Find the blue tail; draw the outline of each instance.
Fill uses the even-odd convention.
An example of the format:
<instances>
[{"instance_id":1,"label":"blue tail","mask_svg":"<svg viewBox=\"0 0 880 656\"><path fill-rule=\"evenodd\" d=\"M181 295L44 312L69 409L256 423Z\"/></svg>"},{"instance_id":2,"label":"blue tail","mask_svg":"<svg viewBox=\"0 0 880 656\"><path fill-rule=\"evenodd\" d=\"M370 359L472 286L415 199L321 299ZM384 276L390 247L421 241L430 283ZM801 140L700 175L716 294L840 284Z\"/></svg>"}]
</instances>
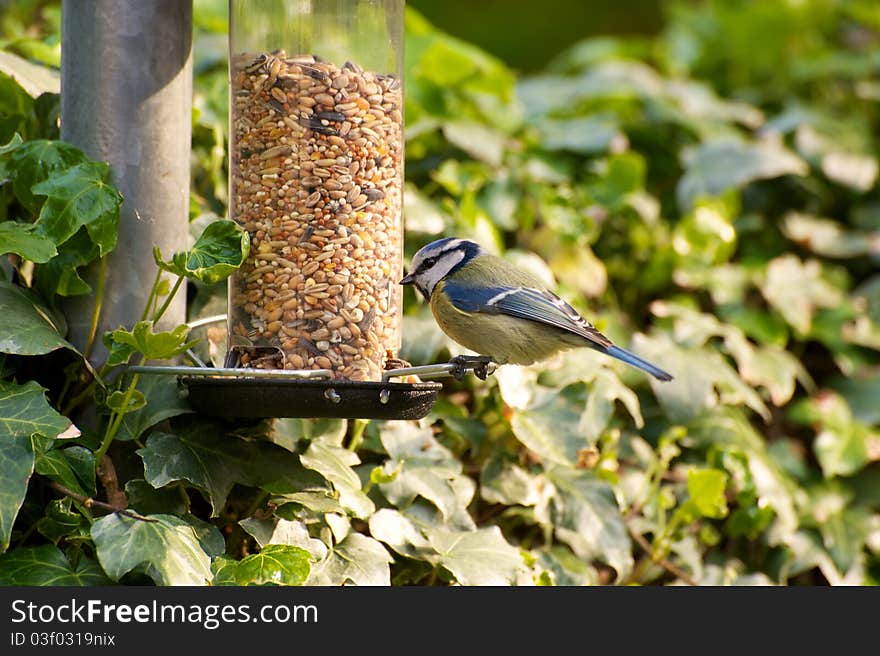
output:
<instances>
[{"instance_id":1,"label":"blue tail","mask_svg":"<svg viewBox=\"0 0 880 656\"><path fill-rule=\"evenodd\" d=\"M673 380L673 376L630 352L622 348L615 346L609 346L605 353L622 361L646 372L661 381L668 381Z\"/></svg>"}]
</instances>

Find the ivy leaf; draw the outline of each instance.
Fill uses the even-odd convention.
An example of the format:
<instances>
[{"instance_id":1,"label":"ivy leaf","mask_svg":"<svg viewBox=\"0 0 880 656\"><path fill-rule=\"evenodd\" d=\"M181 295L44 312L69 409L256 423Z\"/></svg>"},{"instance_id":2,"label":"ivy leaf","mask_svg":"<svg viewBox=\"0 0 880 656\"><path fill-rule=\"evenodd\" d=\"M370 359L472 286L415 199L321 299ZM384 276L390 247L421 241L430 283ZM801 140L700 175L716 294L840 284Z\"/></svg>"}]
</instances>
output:
<instances>
[{"instance_id":1,"label":"ivy leaf","mask_svg":"<svg viewBox=\"0 0 880 656\"><path fill-rule=\"evenodd\" d=\"M109 580L96 562L81 554L75 567L68 559L62 551L53 545L43 545L35 547L19 547L0 556L0 585L13 586L87 586L110 585Z\"/></svg>"},{"instance_id":2,"label":"ivy leaf","mask_svg":"<svg viewBox=\"0 0 880 656\"><path fill-rule=\"evenodd\" d=\"M511 418L511 428L517 439L548 463L572 466L576 464L578 451L591 444L581 429L581 417L584 407L588 402L586 387L583 383L577 383L560 390L552 390L545 388L539 388L540 393L527 409L515 411Z\"/></svg>"},{"instance_id":3,"label":"ivy leaf","mask_svg":"<svg viewBox=\"0 0 880 656\"><path fill-rule=\"evenodd\" d=\"M557 488L557 494L552 498L551 507L555 532L559 539L567 543L578 557L587 560L598 559L615 568L618 580L625 579L632 569L633 561L631 542L621 514L609 485L598 479L591 472L563 467L555 467L547 472L547 479Z\"/></svg>"},{"instance_id":4,"label":"ivy leaf","mask_svg":"<svg viewBox=\"0 0 880 656\"><path fill-rule=\"evenodd\" d=\"M300 456L301 464L308 469L316 471L333 484L338 494L341 505L349 510L357 517L364 519L368 518L375 510L375 506L362 490L360 478L351 467L360 463L358 456L353 452L341 447L326 443L322 439L311 442L305 453Z\"/></svg>"},{"instance_id":5,"label":"ivy leaf","mask_svg":"<svg viewBox=\"0 0 880 656\"><path fill-rule=\"evenodd\" d=\"M796 255L787 254L773 259L768 263L766 276L760 287L765 298L786 320L793 327L805 336L809 332L816 308L834 308L840 304L842 297L841 291L832 285L823 277L821 263L816 260L801 261Z\"/></svg>"},{"instance_id":6,"label":"ivy leaf","mask_svg":"<svg viewBox=\"0 0 880 656\"><path fill-rule=\"evenodd\" d=\"M808 166L805 161L779 144L768 142L750 143L734 139L725 138L702 143L686 157L686 172L679 180L676 192L681 209L688 209L700 195L716 196L731 188L741 188L754 181L788 175L805 176L808 172Z\"/></svg>"},{"instance_id":7,"label":"ivy leaf","mask_svg":"<svg viewBox=\"0 0 880 656\"><path fill-rule=\"evenodd\" d=\"M399 472L394 480L379 485L383 494L399 508L408 506L418 497L424 498L437 508L444 523L448 522L462 529L473 529L473 523L466 510L475 490L474 485L470 478L461 474L462 465L448 450L436 441L429 428L420 428L411 422L389 422L382 425L379 438L389 455L389 460L384 464L383 473L389 475L399 468Z\"/></svg>"},{"instance_id":8,"label":"ivy leaf","mask_svg":"<svg viewBox=\"0 0 880 656\"><path fill-rule=\"evenodd\" d=\"M143 459L145 480L158 489L174 481L185 480L203 492L212 505L212 516L216 516L222 508L234 482L259 487L273 491L272 483L284 487L279 481L290 480L293 487L303 489L306 485L292 480L304 472L295 455L269 443L246 441L226 436L218 426L210 423L195 423L177 428L175 434L156 431L148 437L145 447L136 451Z\"/></svg>"},{"instance_id":9,"label":"ivy leaf","mask_svg":"<svg viewBox=\"0 0 880 656\"><path fill-rule=\"evenodd\" d=\"M115 440L120 441L126 441L136 439L151 427L169 418L193 412L186 400L181 396L177 381L172 376L154 375L144 375L139 382L137 392L143 395L146 404L141 408L125 414Z\"/></svg>"},{"instance_id":10,"label":"ivy leaf","mask_svg":"<svg viewBox=\"0 0 880 656\"><path fill-rule=\"evenodd\" d=\"M176 486L168 486L157 489L143 479L131 479L125 485L125 494L130 508L144 515L163 513L183 515L187 511L179 490Z\"/></svg>"},{"instance_id":11,"label":"ivy leaf","mask_svg":"<svg viewBox=\"0 0 880 656\"><path fill-rule=\"evenodd\" d=\"M728 512L727 501L725 495L725 490L727 482L727 474L723 471L716 469L695 469L688 470L687 485L690 498L701 516L711 518L724 518Z\"/></svg>"},{"instance_id":12,"label":"ivy leaf","mask_svg":"<svg viewBox=\"0 0 880 656\"><path fill-rule=\"evenodd\" d=\"M587 394L587 400L586 407L580 419L579 426L582 433L593 443L598 439L607 426L615 411L615 401L621 401L627 410L638 428L642 428L644 424L637 395L621 381L619 377L611 371L603 369L596 372L596 376Z\"/></svg>"},{"instance_id":13,"label":"ivy leaf","mask_svg":"<svg viewBox=\"0 0 880 656\"><path fill-rule=\"evenodd\" d=\"M599 114L566 119L545 119L537 123L536 127L540 136L541 149L553 151L570 151L589 155L606 152L615 140L625 144L625 136L620 129L618 121L612 114Z\"/></svg>"},{"instance_id":14,"label":"ivy leaf","mask_svg":"<svg viewBox=\"0 0 880 656\"><path fill-rule=\"evenodd\" d=\"M22 223L10 220L0 223L0 254L14 253L29 261L37 263L46 263L58 253L54 242L46 236L37 233L34 224Z\"/></svg>"},{"instance_id":15,"label":"ivy leaf","mask_svg":"<svg viewBox=\"0 0 880 656\"><path fill-rule=\"evenodd\" d=\"M390 586L390 572L389 565L393 560L386 550L378 541L356 532L351 532L340 542L329 549L323 560L314 564L305 585L331 585L336 586L351 583L361 586Z\"/></svg>"},{"instance_id":16,"label":"ivy leaf","mask_svg":"<svg viewBox=\"0 0 880 656\"><path fill-rule=\"evenodd\" d=\"M509 505L536 506L546 500L549 489L544 476L532 474L524 469L512 463L505 463L499 458L492 458L485 463L480 475L480 494L488 502Z\"/></svg>"},{"instance_id":17,"label":"ivy leaf","mask_svg":"<svg viewBox=\"0 0 880 656\"><path fill-rule=\"evenodd\" d=\"M472 157L493 166L498 166L501 162L504 151L504 135L492 129L473 121L450 121L443 124L443 134L450 143L466 152Z\"/></svg>"},{"instance_id":18,"label":"ivy leaf","mask_svg":"<svg viewBox=\"0 0 880 656\"><path fill-rule=\"evenodd\" d=\"M119 213L123 198L116 189L107 182L110 172L109 165L104 162L87 161L55 174L50 178L34 185L31 190L34 195L47 196L35 224L39 233L51 238L57 245L65 242L84 225L93 243L97 245L102 256L115 248L118 233Z\"/></svg>"},{"instance_id":19,"label":"ivy leaf","mask_svg":"<svg viewBox=\"0 0 880 656\"><path fill-rule=\"evenodd\" d=\"M70 498L65 497L61 499L55 499L49 502L46 508L45 515L37 521L36 526L38 532L56 545L62 538L89 539L90 523L88 519L78 512L71 510L72 502Z\"/></svg>"},{"instance_id":20,"label":"ivy leaf","mask_svg":"<svg viewBox=\"0 0 880 656\"><path fill-rule=\"evenodd\" d=\"M38 455L35 462L35 469L36 473L46 476L70 489L88 497L95 493L95 464L93 452L81 446L72 446L62 449L54 449Z\"/></svg>"},{"instance_id":21,"label":"ivy leaf","mask_svg":"<svg viewBox=\"0 0 880 656\"><path fill-rule=\"evenodd\" d=\"M396 553L409 558L414 558L434 563L438 562L438 554L420 528L412 518L395 509L389 508L381 508L369 520L370 534L393 549Z\"/></svg>"},{"instance_id":22,"label":"ivy leaf","mask_svg":"<svg viewBox=\"0 0 880 656\"><path fill-rule=\"evenodd\" d=\"M99 247L93 243L85 229L80 229L76 234L58 247L58 252L51 260L35 269L34 280L34 288L40 292L44 298L52 298L56 295L67 296L83 295L91 292L91 286L80 277L79 269L97 259L100 253Z\"/></svg>"},{"instance_id":23,"label":"ivy leaf","mask_svg":"<svg viewBox=\"0 0 880 656\"><path fill-rule=\"evenodd\" d=\"M179 517L164 514L152 515L153 522L138 520L112 513L99 519L93 524L91 533L96 547L99 562L110 578L116 581L130 571L142 571L159 586L184 585L204 585L213 579L211 568L211 557L218 553L206 553L203 543L194 527Z\"/></svg>"},{"instance_id":24,"label":"ivy leaf","mask_svg":"<svg viewBox=\"0 0 880 656\"><path fill-rule=\"evenodd\" d=\"M496 525L472 531L451 531L441 528L430 528L425 531L431 545L440 555L440 563L453 574L458 582L463 585L511 585L516 579L517 573L524 568L524 563L518 549L507 543Z\"/></svg>"},{"instance_id":25,"label":"ivy leaf","mask_svg":"<svg viewBox=\"0 0 880 656\"><path fill-rule=\"evenodd\" d=\"M66 170L89 161L83 152L77 148L64 142L40 139L28 141L0 158L9 161L5 168L10 174L13 185L13 192L22 205L35 216L39 214L45 199L37 197L32 190L34 186L41 183Z\"/></svg>"},{"instance_id":26,"label":"ivy leaf","mask_svg":"<svg viewBox=\"0 0 880 656\"><path fill-rule=\"evenodd\" d=\"M307 527L301 521L280 519L258 519L252 517L239 521L243 529L253 537L261 548L271 545L289 545L299 547L306 551L314 561L324 560L328 553L328 548L322 540L310 537Z\"/></svg>"},{"instance_id":27,"label":"ivy leaf","mask_svg":"<svg viewBox=\"0 0 880 656\"><path fill-rule=\"evenodd\" d=\"M249 555L239 561L233 561L223 565L215 575L214 585L277 585L296 586L303 585L310 572L310 554L302 548L287 545L271 544L262 548L259 553Z\"/></svg>"},{"instance_id":28,"label":"ivy leaf","mask_svg":"<svg viewBox=\"0 0 880 656\"><path fill-rule=\"evenodd\" d=\"M0 431L0 487L0 552L5 551L9 545L14 521L25 498L30 477L33 472L35 458L31 439L25 439ZM0 403L0 415L2 415L2 403Z\"/></svg>"},{"instance_id":29,"label":"ivy leaf","mask_svg":"<svg viewBox=\"0 0 880 656\"><path fill-rule=\"evenodd\" d=\"M0 281L0 352L18 355L42 355L60 348L66 348L76 352L75 348L63 338L58 320L53 317L52 313L37 300L33 294L11 283Z\"/></svg>"},{"instance_id":30,"label":"ivy leaf","mask_svg":"<svg viewBox=\"0 0 880 656\"><path fill-rule=\"evenodd\" d=\"M321 438L332 444L340 444L346 432L348 425L347 420L334 418L276 418L268 430L267 437L273 442L292 452L298 451L298 441L303 440L313 441Z\"/></svg>"},{"instance_id":31,"label":"ivy leaf","mask_svg":"<svg viewBox=\"0 0 880 656\"><path fill-rule=\"evenodd\" d=\"M232 220L219 220L208 224L191 249L175 253L170 261L164 261L158 248L153 250L154 259L159 267L176 275L199 281L207 285L213 284L223 280L240 267L248 255L250 245L248 233Z\"/></svg>"},{"instance_id":32,"label":"ivy leaf","mask_svg":"<svg viewBox=\"0 0 880 656\"><path fill-rule=\"evenodd\" d=\"M675 422L685 423L701 414L705 409L725 404L729 405L744 404L769 421L771 414L760 396L753 388L747 385L719 352L710 347L688 348L675 344L667 333L659 333L649 337L638 333L633 340L634 350L647 360L660 363L668 370L675 372L674 381L660 383L651 379L651 386L669 418Z\"/></svg>"},{"instance_id":33,"label":"ivy leaf","mask_svg":"<svg viewBox=\"0 0 880 656\"><path fill-rule=\"evenodd\" d=\"M848 258L869 255L880 256L880 235L876 232L847 231L839 221L791 211L785 217L782 227L783 234L797 244L819 255L835 258Z\"/></svg>"},{"instance_id":34,"label":"ivy leaf","mask_svg":"<svg viewBox=\"0 0 880 656\"><path fill-rule=\"evenodd\" d=\"M187 325L182 324L170 331L153 332L153 321L138 321L130 331L122 328L109 332L109 336L105 339L105 343L127 346L142 354L149 359L169 359L184 352L196 344L197 340L189 342L185 341L190 329ZM118 356L114 359L119 360L121 356ZM124 348L120 353L126 353Z\"/></svg>"},{"instance_id":35,"label":"ivy leaf","mask_svg":"<svg viewBox=\"0 0 880 656\"><path fill-rule=\"evenodd\" d=\"M30 136L34 129L33 112L33 100L16 79L4 72L0 71L0 143L5 143L10 140L21 135Z\"/></svg>"},{"instance_id":36,"label":"ivy leaf","mask_svg":"<svg viewBox=\"0 0 880 656\"><path fill-rule=\"evenodd\" d=\"M130 393L125 391L117 390L113 392L107 397L106 402L107 407L113 411L122 414L136 411L142 409L146 404L146 399L143 393L139 390L135 389ZM129 398L126 404L126 397Z\"/></svg>"},{"instance_id":37,"label":"ivy leaf","mask_svg":"<svg viewBox=\"0 0 880 656\"><path fill-rule=\"evenodd\" d=\"M748 464L748 470L754 482L759 505L772 508L776 514L776 534L787 538L799 526L798 508L806 502L804 493L769 454L763 437L757 433L743 412L739 409L727 407L708 411L690 422L688 434L700 447L709 447L742 455Z\"/></svg>"},{"instance_id":38,"label":"ivy leaf","mask_svg":"<svg viewBox=\"0 0 880 656\"><path fill-rule=\"evenodd\" d=\"M79 436L79 431L67 418L57 413L47 402L44 388L34 381L29 381L21 385L0 380L0 435L12 438L30 437L36 435L41 435L51 438L70 438Z\"/></svg>"}]
</instances>

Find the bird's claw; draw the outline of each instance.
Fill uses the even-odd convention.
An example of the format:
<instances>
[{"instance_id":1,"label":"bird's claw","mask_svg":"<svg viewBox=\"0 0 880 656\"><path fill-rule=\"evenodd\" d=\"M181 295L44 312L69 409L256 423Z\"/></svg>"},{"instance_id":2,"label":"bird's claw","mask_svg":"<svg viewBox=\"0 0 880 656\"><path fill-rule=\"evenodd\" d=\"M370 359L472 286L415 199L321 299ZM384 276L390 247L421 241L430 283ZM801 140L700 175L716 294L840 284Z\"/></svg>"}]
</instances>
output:
<instances>
[{"instance_id":1,"label":"bird's claw","mask_svg":"<svg viewBox=\"0 0 880 656\"><path fill-rule=\"evenodd\" d=\"M450 373L456 380L461 381L464 377L468 370L472 370L475 375L482 380L486 380L489 375L494 372L495 364L491 357L487 356L473 356L459 355L450 360L450 364L454 365L454 369Z\"/></svg>"}]
</instances>

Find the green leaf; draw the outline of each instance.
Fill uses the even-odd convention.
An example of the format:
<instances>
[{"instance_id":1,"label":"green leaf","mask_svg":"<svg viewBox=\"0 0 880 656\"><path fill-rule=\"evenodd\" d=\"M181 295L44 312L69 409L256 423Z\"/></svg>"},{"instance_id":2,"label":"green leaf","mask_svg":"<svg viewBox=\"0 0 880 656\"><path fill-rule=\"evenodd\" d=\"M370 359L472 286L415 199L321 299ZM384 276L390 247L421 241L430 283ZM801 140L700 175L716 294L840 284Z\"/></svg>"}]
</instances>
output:
<instances>
[{"instance_id":1,"label":"green leaf","mask_svg":"<svg viewBox=\"0 0 880 656\"><path fill-rule=\"evenodd\" d=\"M113 392L107 397L106 402L107 407L113 411L122 414L136 411L142 409L146 404L146 399L143 393L136 389L130 392L118 390Z\"/></svg>"},{"instance_id":2,"label":"green leaf","mask_svg":"<svg viewBox=\"0 0 880 656\"><path fill-rule=\"evenodd\" d=\"M598 479L591 472L560 467L555 467L547 472L547 478L558 490L551 503L553 522L557 537L569 545L577 556L585 560L599 559L615 569L618 581L625 579L633 567L632 547L624 521L609 485Z\"/></svg>"},{"instance_id":3,"label":"green leaf","mask_svg":"<svg viewBox=\"0 0 880 656\"><path fill-rule=\"evenodd\" d=\"M311 442L306 452L300 456L301 464L308 469L316 471L332 483L339 496L340 504L349 510L358 518L367 519L375 509L374 504L361 489L361 480L351 466L359 464L360 460L355 453L344 448L328 444L321 440Z\"/></svg>"},{"instance_id":4,"label":"green leaf","mask_svg":"<svg viewBox=\"0 0 880 656\"><path fill-rule=\"evenodd\" d=\"M332 444L340 444L347 430L348 424L346 419L326 418L276 418L269 430L267 437L273 442L292 452L298 452L298 441L303 440L312 440L323 439Z\"/></svg>"},{"instance_id":5,"label":"green leaf","mask_svg":"<svg viewBox=\"0 0 880 656\"><path fill-rule=\"evenodd\" d=\"M440 563L453 574L458 582L463 585L509 585L515 582L517 574L524 569L524 563L518 549L507 543L497 525L472 531L451 531L440 528L430 528L425 531L431 545L440 555Z\"/></svg>"},{"instance_id":6,"label":"green leaf","mask_svg":"<svg viewBox=\"0 0 880 656\"><path fill-rule=\"evenodd\" d=\"M77 428L65 417L57 413L47 402L44 388L34 381L29 381L21 385L0 380L0 435L11 438L28 438L35 435L41 435L51 438L63 438L76 437L80 434Z\"/></svg>"},{"instance_id":7,"label":"green leaf","mask_svg":"<svg viewBox=\"0 0 880 656\"><path fill-rule=\"evenodd\" d=\"M212 554L207 553L194 527L179 517L163 514L149 516L152 522L138 520L112 513L97 520L92 527L92 535L100 564L110 578L116 581L129 572L134 571L143 572L159 586L184 585L205 585L214 578L210 568Z\"/></svg>"},{"instance_id":8,"label":"green leaf","mask_svg":"<svg viewBox=\"0 0 880 656\"><path fill-rule=\"evenodd\" d=\"M813 259L803 262L796 255L787 254L773 259L768 263L765 280L760 285L761 290L768 303L776 309L790 325L804 335L809 332L815 311L819 308L834 308L840 304L842 296L840 290L828 282L823 275L822 267L819 261Z\"/></svg>"},{"instance_id":9,"label":"green leaf","mask_svg":"<svg viewBox=\"0 0 880 656\"><path fill-rule=\"evenodd\" d=\"M382 470L387 476L399 468L399 473L391 482L380 484L381 492L399 508L407 507L420 497L428 501L438 509L442 522L448 522L457 528L474 529L473 522L466 509L472 498L475 490L472 480L461 473L462 465L448 450L437 442L429 428L421 429L412 422L387 422L380 427L380 439L389 456Z\"/></svg>"},{"instance_id":10,"label":"green leaf","mask_svg":"<svg viewBox=\"0 0 880 656\"><path fill-rule=\"evenodd\" d=\"M38 520L36 524L37 531L56 545L62 539L69 538L75 540L89 540L90 523L88 519L78 512L71 510L73 503L70 498L65 497L61 499L54 499L47 505L45 515Z\"/></svg>"},{"instance_id":11,"label":"green leaf","mask_svg":"<svg viewBox=\"0 0 880 656\"><path fill-rule=\"evenodd\" d=\"M129 507L144 515L164 513L182 515L187 511L179 489L175 484L156 489L144 479L131 479L125 485L125 492Z\"/></svg>"},{"instance_id":12,"label":"green leaf","mask_svg":"<svg viewBox=\"0 0 880 656\"><path fill-rule=\"evenodd\" d=\"M514 464L504 462L499 458L494 458L487 461L480 474L480 494L488 502L509 505L535 506L547 500L549 488L543 475L535 475Z\"/></svg>"},{"instance_id":13,"label":"green leaf","mask_svg":"<svg viewBox=\"0 0 880 656\"><path fill-rule=\"evenodd\" d=\"M195 345L197 341L186 342L186 338L190 329L186 324L182 324L170 331L153 332L153 321L138 321L130 331L121 327L109 333L108 341L112 344L117 344L130 347L150 359L168 359L180 354Z\"/></svg>"},{"instance_id":14,"label":"green leaf","mask_svg":"<svg viewBox=\"0 0 880 656\"><path fill-rule=\"evenodd\" d=\"M651 387L671 421L685 423L702 413L705 409L724 404L731 405L744 404L769 421L770 412L757 392L746 384L720 353L709 347L698 348L675 345L667 333L658 333L650 337L639 334L633 340L633 348L642 357L663 367L676 375L673 381L660 383L651 379Z\"/></svg>"},{"instance_id":15,"label":"green leaf","mask_svg":"<svg viewBox=\"0 0 880 656\"><path fill-rule=\"evenodd\" d=\"M54 449L38 455L35 464L36 473L46 476L72 490L88 497L95 494L95 462L93 452L81 446L71 446L63 449Z\"/></svg>"},{"instance_id":16,"label":"green leaf","mask_svg":"<svg viewBox=\"0 0 880 656\"><path fill-rule=\"evenodd\" d=\"M439 555L414 519L397 510L389 508L382 508L372 515L369 521L370 532L373 537L388 545L397 553L403 556L427 561L433 564L438 563Z\"/></svg>"},{"instance_id":17,"label":"green leaf","mask_svg":"<svg viewBox=\"0 0 880 656\"><path fill-rule=\"evenodd\" d=\"M85 229L80 229L75 235L58 247L58 253L48 262L36 268L34 276L34 288L40 292L44 298L52 298L56 295L71 296L87 294L92 291L90 286L80 276L79 269L99 258L100 251L99 247L93 243Z\"/></svg>"},{"instance_id":18,"label":"green leaf","mask_svg":"<svg viewBox=\"0 0 880 656\"><path fill-rule=\"evenodd\" d=\"M249 555L239 561L234 561L223 566L217 573L214 580L214 585L275 585L298 586L304 583L310 573L310 554L300 547L274 544L263 547L259 553Z\"/></svg>"},{"instance_id":19,"label":"green leaf","mask_svg":"<svg viewBox=\"0 0 880 656\"><path fill-rule=\"evenodd\" d=\"M869 232L846 230L844 225L835 220L792 211L785 216L782 226L782 230L786 237L804 248L819 255L834 258L847 258L868 255L880 256L880 240L876 232Z\"/></svg>"},{"instance_id":20,"label":"green leaf","mask_svg":"<svg viewBox=\"0 0 880 656\"><path fill-rule=\"evenodd\" d=\"M31 439L22 438L0 430L0 552L5 551L9 545L14 521L25 498L30 477L33 472L35 458ZM0 416L3 416L2 403L0 400Z\"/></svg>"},{"instance_id":21,"label":"green leaf","mask_svg":"<svg viewBox=\"0 0 880 656\"><path fill-rule=\"evenodd\" d=\"M210 285L223 280L240 267L248 255L250 245L248 233L233 221L219 220L208 224L191 249L175 253L170 261L164 261L159 250L154 248L154 259L159 267L176 275L186 277Z\"/></svg>"},{"instance_id":22,"label":"green leaf","mask_svg":"<svg viewBox=\"0 0 880 656\"><path fill-rule=\"evenodd\" d=\"M351 532L340 542L329 549L323 560L314 563L305 585L343 585L349 583L361 586L390 586L390 572L389 565L393 560L386 550L378 541L356 532Z\"/></svg>"},{"instance_id":23,"label":"green leaf","mask_svg":"<svg viewBox=\"0 0 880 656\"><path fill-rule=\"evenodd\" d=\"M443 132L448 141L473 157L492 166L500 165L504 149L504 135L474 121L452 121L444 124Z\"/></svg>"},{"instance_id":24,"label":"green leaf","mask_svg":"<svg viewBox=\"0 0 880 656\"><path fill-rule=\"evenodd\" d=\"M15 586L90 586L109 585L110 581L98 565L86 556L80 555L76 565L72 565L62 551L53 545L43 545L35 547L19 547L0 556L0 585Z\"/></svg>"},{"instance_id":25,"label":"green leaf","mask_svg":"<svg viewBox=\"0 0 880 656\"><path fill-rule=\"evenodd\" d=\"M103 162L88 161L72 167L32 186L32 194L47 196L36 222L36 231L50 238L57 244L61 244L74 235L84 225L92 241L99 247L100 255L105 255L116 246L120 210L122 197L116 189L107 182L109 175L109 165Z\"/></svg>"},{"instance_id":26,"label":"green leaf","mask_svg":"<svg viewBox=\"0 0 880 656\"><path fill-rule=\"evenodd\" d=\"M14 253L27 260L37 263L46 263L58 253L54 242L46 236L37 233L34 224L22 223L14 221L0 222L0 254Z\"/></svg>"},{"instance_id":27,"label":"green leaf","mask_svg":"<svg viewBox=\"0 0 880 656\"><path fill-rule=\"evenodd\" d=\"M263 548L269 545L288 545L300 547L308 553L313 561L322 561L328 554L328 548L320 539L312 538L309 534L308 528L301 521L280 519L258 519L251 517L238 522L246 532L253 536L259 546Z\"/></svg>"},{"instance_id":28,"label":"green leaf","mask_svg":"<svg viewBox=\"0 0 880 656\"><path fill-rule=\"evenodd\" d=\"M42 355L60 348L66 348L76 352L73 346L63 338L58 321L47 308L42 305L33 294L13 284L0 281L0 352L18 355Z\"/></svg>"},{"instance_id":29,"label":"green leaf","mask_svg":"<svg viewBox=\"0 0 880 656\"><path fill-rule=\"evenodd\" d=\"M6 155L0 157L0 161L8 159L7 169L11 174L15 196L34 216L39 214L46 199L37 197L31 189L36 186L65 171L89 161L82 151L68 143L40 139L26 142Z\"/></svg>"},{"instance_id":30,"label":"green leaf","mask_svg":"<svg viewBox=\"0 0 880 656\"><path fill-rule=\"evenodd\" d=\"M193 412L186 400L181 395L179 385L174 377L162 375L143 375L138 384L137 392L143 395L146 404L140 409L128 412L124 416L115 440L124 441L136 439L153 426L169 418Z\"/></svg>"},{"instance_id":31,"label":"green leaf","mask_svg":"<svg viewBox=\"0 0 880 656\"><path fill-rule=\"evenodd\" d=\"M600 114L566 119L544 119L536 124L540 139L541 149L555 151L570 151L585 154L593 154L606 152L614 142L625 143L626 138L620 129L618 121L612 114Z\"/></svg>"},{"instance_id":32,"label":"green leaf","mask_svg":"<svg viewBox=\"0 0 880 656\"><path fill-rule=\"evenodd\" d=\"M592 443L581 429L581 415L588 400L586 386L582 384L573 384L560 391L543 389L537 400L526 410L515 410L511 419L511 427L515 436L526 446L540 456L548 464L557 464L571 466L576 465L578 452Z\"/></svg>"},{"instance_id":33,"label":"green leaf","mask_svg":"<svg viewBox=\"0 0 880 656\"><path fill-rule=\"evenodd\" d=\"M702 143L686 158L686 172L679 180L676 192L681 209L688 209L699 196L716 196L731 188L741 188L754 181L788 175L805 176L809 170L805 161L779 144L768 142L749 143L733 139L721 139Z\"/></svg>"},{"instance_id":34,"label":"green leaf","mask_svg":"<svg viewBox=\"0 0 880 656\"><path fill-rule=\"evenodd\" d=\"M723 471L715 469L694 469L688 470L687 485L690 498L701 515L710 518L724 518L728 512L727 501L725 495L727 480L727 474Z\"/></svg>"},{"instance_id":35,"label":"green leaf","mask_svg":"<svg viewBox=\"0 0 880 656\"><path fill-rule=\"evenodd\" d=\"M226 436L221 428L213 424L200 422L181 426L172 434L156 431L148 437L145 447L136 451L143 459L145 480L158 489L174 481L185 480L203 492L212 505L212 516L219 514L234 483L238 483L271 489L273 483L282 487L292 486L297 490L305 488L305 484L293 480L305 473L295 455L270 443L246 441Z\"/></svg>"},{"instance_id":36,"label":"green leaf","mask_svg":"<svg viewBox=\"0 0 880 656\"><path fill-rule=\"evenodd\" d=\"M0 143L6 143L17 135L22 134L28 137L32 134L34 126L33 115L33 100L30 96L14 78L4 72L0 71Z\"/></svg>"}]
</instances>

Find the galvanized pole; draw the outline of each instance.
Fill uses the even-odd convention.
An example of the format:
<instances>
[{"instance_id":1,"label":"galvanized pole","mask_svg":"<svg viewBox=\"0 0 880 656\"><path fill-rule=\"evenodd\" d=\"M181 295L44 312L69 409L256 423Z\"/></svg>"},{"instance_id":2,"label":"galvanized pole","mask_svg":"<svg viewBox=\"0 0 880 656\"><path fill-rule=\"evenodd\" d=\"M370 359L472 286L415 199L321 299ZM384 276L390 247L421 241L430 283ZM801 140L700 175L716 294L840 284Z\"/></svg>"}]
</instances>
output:
<instances>
[{"instance_id":1,"label":"galvanized pole","mask_svg":"<svg viewBox=\"0 0 880 656\"><path fill-rule=\"evenodd\" d=\"M156 273L151 249L157 245L166 256L187 246L191 137L192 79L192 0L62 0L61 138L83 149L90 157L111 163L114 182L124 196L118 245L107 261L103 300L92 361L101 363L107 355L100 338L104 331L130 325L140 317ZM66 308L72 343L80 349L87 344L95 295L69 298ZM185 294L180 292L159 326L166 328L185 322ZM86 273L87 281L96 288L97 266Z\"/></svg>"}]
</instances>

